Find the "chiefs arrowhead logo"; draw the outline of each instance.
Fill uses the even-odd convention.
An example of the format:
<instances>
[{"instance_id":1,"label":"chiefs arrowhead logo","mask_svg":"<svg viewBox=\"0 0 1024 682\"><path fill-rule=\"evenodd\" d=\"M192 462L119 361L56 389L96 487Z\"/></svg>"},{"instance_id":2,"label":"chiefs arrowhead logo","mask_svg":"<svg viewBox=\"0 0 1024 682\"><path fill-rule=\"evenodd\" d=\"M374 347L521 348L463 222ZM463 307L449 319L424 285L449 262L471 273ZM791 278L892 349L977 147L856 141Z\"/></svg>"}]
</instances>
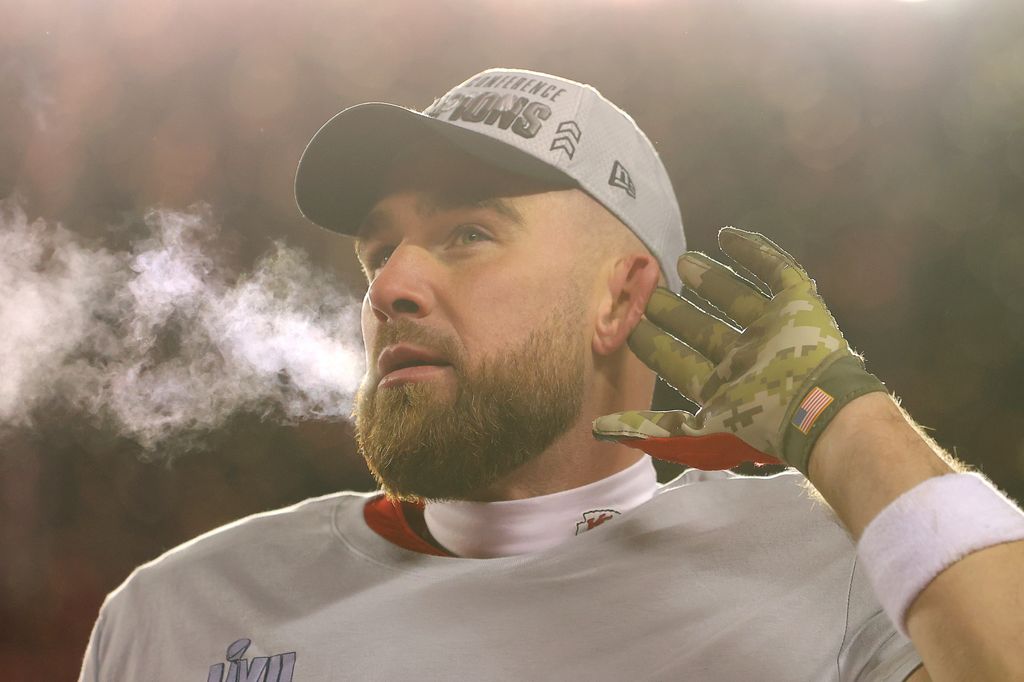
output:
<instances>
[{"instance_id":1,"label":"chiefs arrowhead logo","mask_svg":"<svg viewBox=\"0 0 1024 682\"><path fill-rule=\"evenodd\" d=\"M582 516L584 518L576 524L576 536L599 525L611 519L616 515L620 515L619 511L611 509L600 509L585 512Z\"/></svg>"}]
</instances>

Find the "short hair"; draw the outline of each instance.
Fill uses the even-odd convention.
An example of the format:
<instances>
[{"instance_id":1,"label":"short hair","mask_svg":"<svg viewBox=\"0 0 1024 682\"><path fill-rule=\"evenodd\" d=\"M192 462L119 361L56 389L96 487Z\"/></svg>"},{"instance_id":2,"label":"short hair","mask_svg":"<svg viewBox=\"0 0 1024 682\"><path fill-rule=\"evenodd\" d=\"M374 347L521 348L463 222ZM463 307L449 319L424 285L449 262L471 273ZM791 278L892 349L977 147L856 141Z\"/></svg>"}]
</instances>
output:
<instances>
[{"instance_id":1,"label":"short hair","mask_svg":"<svg viewBox=\"0 0 1024 682\"><path fill-rule=\"evenodd\" d=\"M589 253L596 256L595 261L636 252L644 252L652 256L659 265L659 286L667 286L665 274L660 271L660 262L657 255L653 253L631 229L602 204L581 189L576 190L586 199L583 203L587 207L586 228L592 236L593 246Z\"/></svg>"}]
</instances>

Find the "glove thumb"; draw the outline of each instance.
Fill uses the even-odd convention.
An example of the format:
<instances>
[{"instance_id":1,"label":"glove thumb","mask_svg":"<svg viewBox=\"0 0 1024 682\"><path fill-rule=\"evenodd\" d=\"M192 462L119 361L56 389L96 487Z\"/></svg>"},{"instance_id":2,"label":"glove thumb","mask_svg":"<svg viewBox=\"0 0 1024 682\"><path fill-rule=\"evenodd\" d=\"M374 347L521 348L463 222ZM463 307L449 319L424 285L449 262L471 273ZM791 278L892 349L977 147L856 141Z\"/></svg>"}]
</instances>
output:
<instances>
[{"instance_id":1,"label":"glove thumb","mask_svg":"<svg viewBox=\"0 0 1024 682\"><path fill-rule=\"evenodd\" d=\"M616 441L632 448L638 449L658 459L710 471L730 469L748 461L761 464L782 464L782 460L757 450L731 433L715 433L705 434L696 426L694 414L678 411L628 411L602 416L593 422L592 429L594 437L600 440Z\"/></svg>"}]
</instances>

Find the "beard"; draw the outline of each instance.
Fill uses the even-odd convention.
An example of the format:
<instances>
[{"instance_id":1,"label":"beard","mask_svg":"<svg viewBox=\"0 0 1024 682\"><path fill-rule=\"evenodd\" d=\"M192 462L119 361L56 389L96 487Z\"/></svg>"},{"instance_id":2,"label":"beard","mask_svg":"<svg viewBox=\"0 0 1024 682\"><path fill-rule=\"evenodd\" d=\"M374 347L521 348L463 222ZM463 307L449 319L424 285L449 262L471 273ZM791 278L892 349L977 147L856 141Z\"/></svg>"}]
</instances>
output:
<instances>
[{"instance_id":1,"label":"beard","mask_svg":"<svg viewBox=\"0 0 1024 682\"><path fill-rule=\"evenodd\" d=\"M449 362L457 380L454 398L446 389L427 382L411 382L377 390L377 372L369 370L356 397L354 413L357 444L380 488L392 499L441 501L464 499L498 481L542 453L575 423L582 409L586 365L582 307L574 299L541 324L521 344L484 359L470 368L459 345L451 338L400 317L381 328L376 350L397 342L417 343L438 353Z\"/></svg>"}]
</instances>

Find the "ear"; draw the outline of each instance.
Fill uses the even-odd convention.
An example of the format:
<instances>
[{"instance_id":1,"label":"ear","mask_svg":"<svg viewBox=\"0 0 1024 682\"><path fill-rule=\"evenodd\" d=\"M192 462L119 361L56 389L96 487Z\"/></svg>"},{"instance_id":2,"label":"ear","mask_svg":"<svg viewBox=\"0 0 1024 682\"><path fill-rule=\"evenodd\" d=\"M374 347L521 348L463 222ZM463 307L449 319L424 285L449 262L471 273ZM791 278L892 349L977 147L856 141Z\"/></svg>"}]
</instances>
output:
<instances>
[{"instance_id":1,"label":"ear","mask_svg":"<svg viewBox=\"0 0 1024 682\"><path fill-rule=\"evenodd\" d=\"M660 272L657 260L650 254L633 253L616 261L606 282L607 291L599 303L592 342L593 351L599 355L611 355L624 345L629 335L640 321L647 303L658 284Z\"/></svg>"}]
</instances>

